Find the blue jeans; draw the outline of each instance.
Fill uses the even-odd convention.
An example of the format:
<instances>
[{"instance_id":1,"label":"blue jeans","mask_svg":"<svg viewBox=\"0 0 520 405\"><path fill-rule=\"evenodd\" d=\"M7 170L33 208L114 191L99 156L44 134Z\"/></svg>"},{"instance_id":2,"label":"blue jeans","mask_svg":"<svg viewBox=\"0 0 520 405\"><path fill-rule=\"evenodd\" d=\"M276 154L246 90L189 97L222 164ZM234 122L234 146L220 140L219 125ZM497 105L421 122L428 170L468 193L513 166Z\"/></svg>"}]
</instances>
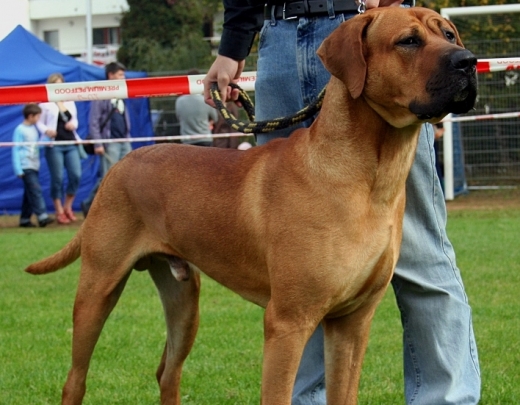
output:
<instances>
[{"instance_id":1,"label":"blue jeans","mask_svg":"<svg viewBox=\"0 0 520 405\"><path fill-rule=\"evenodd\" d=\"M105 152L105 156L102 157L100 168L100 177L103 178L111 167L125 156L132 151L132 147L130 142L124 142L120 143L110 143L104 144Z\"/></svg>"},{"instance_id":2,"label":"blue jeans","mask_svg":"<svg viewBox=\"0 0 520 405\"><path fill-rule=\"evenodd\" d=\"M30 219L33 213L36 215L39 221L43 220L48 217L40 183L39 180L39 172L31 169L23 169L24 175L22 178L24 185L24 191L21 210L20 220L20 224L26 224L30 222Z\"/></svg>"},{"instance_id":3,"label":"blue jeans","mask_svg":"<svg viewBox=\"0 0 520 405\"><path fill-rule=\"evenodd\" d=\"M82 208L88 212L95 196L104 177L111 167L125 156L133 150L130 142L123 142L121 143L110 143L104 144L105 153L106 154L100 157L99 174L98 180L87 198L82 201Z\"/></svg>"},{"instance_id":4,"label":"blue jeans","mask_svg":"<svg viewBox=\"0 0 520 405\"><path fill-rule=\"evenodd\" d=\"M64 167L67 171L68 181L65 193L68 195L75 195L79 187L81 176L81 161L79 151L77 145L60 145L56 144L51 147L45 147L45 154L48 165L51 178L51 188L50 186L51 197L53 200L62 199L63 195L64 171Z\"/></svg>"},{"instance_id":5,"label":"blue jeans","mask_svg":"<svg viewBox=\"0 0 520 405\"><path fill-rule=\"evenodd\" d=\"M392 282L403 325L403 356L406 403L415 405L476 404L480 397L480 373L469 305L455 260L454 250L446 234L446 209L440 184L436 172L433 145L433 131L431 125L423 125L415 161L407 181L407 202L403 228L403 239L400 257ZM266 21L260 37L256 93L256 120L264 120L292 114L315 99L330 77L315 52L325 37L350 15L337 15L332 17L303 18L289 21ZM323 355L323 331L319 326L305 347L293 393L293 405L326 404ZM287 136L294 128L258 135L257 143L262 144L276 137Z\"/></svg>"}]
</instances>

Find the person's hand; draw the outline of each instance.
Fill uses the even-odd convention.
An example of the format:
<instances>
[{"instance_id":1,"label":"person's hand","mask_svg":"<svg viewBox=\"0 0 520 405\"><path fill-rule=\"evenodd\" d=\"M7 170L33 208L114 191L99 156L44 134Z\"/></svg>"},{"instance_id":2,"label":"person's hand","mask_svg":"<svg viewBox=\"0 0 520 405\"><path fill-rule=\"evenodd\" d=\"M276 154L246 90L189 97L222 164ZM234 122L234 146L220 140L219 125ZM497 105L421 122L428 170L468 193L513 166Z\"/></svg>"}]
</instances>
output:
<instances>
[{"instance_id":1,"label":"person's hand","mask_svg":"<svg viewBox=\"0 0 520 405\"><path fill-rule=\"evenodd\" d=\"M103 155L105 152L104 148L101 144L101 146L96 146L94 149L94 153L97 155Z\"/></svg>"},{"instance_id":2,"label":"person's hand","mask_svg":"<svg viewBox=\"0 0 520 405\"><path fill-rule=\"evenodd\" d=\"M55 130L49 129L45 131L45 134L50 137L53 138L57 136L57 131Z\"/></svg>"},{"instance_id":3,"label":"person's hand","mask_svg":"<svg viewBox=\"0 0 520 405\"><path fill-rule=\"evenodd\" d=\"M206 103L214 107L216 107L209 93L211 83L217 82L223 102L230 99L233 100L237 100L239 91L227 86L232 82L236 82L239 78L243 70L246 61L237 61L221 55L218 55L203 81L204 87L204 98Z\"/></svg>"},{"instance_id":4,"label":"person's hand","mask_svg":"<svg viewBox=\"0 0 520 405\"><path fill-rule=\"evenodd\" d=\"M66 122L64 126L65 128L66 129L70 131L74 131L76 129L74 125L71 121L67 122Z\"/></svg>"},{"instance_id":5,"label":"person's hand","mask_svg":"<svg viewBox=\"0 0 520 405\"><path fill-rule=\"evenodd\" d=\"M403 0L366 0L366 8L368 9L380 7L399 6L401 5Z\"/></svg>"}]
</instances>

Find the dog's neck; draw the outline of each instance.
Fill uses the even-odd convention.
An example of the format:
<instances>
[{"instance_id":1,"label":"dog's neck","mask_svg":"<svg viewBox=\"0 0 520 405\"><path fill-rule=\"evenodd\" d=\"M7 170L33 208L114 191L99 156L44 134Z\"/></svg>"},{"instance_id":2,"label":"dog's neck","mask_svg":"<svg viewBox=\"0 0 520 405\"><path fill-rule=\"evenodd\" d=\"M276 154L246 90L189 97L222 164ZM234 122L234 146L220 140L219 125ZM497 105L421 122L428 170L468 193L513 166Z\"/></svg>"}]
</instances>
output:
<instances>
[{"instance_id":1,"label":"dog's neck","mask_svg":"<svg viewBox=\"0 0 520 405\"><path fill-rule=\"evenodd\" d=\"M330 180L335 178L339 182L347 182L349 187L361 187L370 194L372 199L384 203L392 203L402 191L414 158L421 124L400 128L395 128L382 119L368 104L362 95L354 100L342 82L333 77L329 83L321 112L317 119L308 132L309 146L313 152L316 166L323 162L321 169Z\"/></svg>"}]
</instances>

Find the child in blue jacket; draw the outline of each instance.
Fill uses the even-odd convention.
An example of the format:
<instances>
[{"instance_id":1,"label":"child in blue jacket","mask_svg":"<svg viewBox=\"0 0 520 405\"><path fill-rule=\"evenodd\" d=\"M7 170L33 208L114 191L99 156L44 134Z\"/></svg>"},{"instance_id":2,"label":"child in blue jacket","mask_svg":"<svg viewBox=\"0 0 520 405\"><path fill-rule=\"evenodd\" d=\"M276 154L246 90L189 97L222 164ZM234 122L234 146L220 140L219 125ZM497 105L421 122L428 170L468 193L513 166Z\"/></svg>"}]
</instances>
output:
<instances>
[{"instance_id":1,"label":"child in blue jacket","mask_svg":"<svg viewBox=\"0 0 520 405\"><path fill-rule=\"evenodd\" d=\"M13 134L13 142L35 142L34 144L14 146L12 150L12 160L15 175L22 179L24 184L24 192L19 227L36 227L31 221L31 217L33 213L37 216L39 226L44 227L55 221L49 217L46 211L46 207L39 181L40 158L39 151L39 147L36 143L39 139L39 133L35 125L41 114L41 108L36 104L27 104L23 110L23 114L24 118L23 122L16 127Z\"/></svg>"}]
</instances>

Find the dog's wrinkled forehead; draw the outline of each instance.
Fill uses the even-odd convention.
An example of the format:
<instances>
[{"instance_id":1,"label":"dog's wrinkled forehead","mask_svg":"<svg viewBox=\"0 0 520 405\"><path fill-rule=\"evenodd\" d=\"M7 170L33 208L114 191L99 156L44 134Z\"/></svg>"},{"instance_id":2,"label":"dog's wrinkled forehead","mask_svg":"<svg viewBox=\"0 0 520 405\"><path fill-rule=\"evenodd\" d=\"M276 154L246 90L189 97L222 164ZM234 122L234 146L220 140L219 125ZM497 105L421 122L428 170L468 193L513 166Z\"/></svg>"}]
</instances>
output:
<instances>
[{"instance_id":1,"label":"dog's wrinkled forehead","mask_svg":"<svg viewBox=\"0 0 520 405\"><path fill-rule=\"evenodd\" d=\"M391 10L390 9L384 10L378 9L371 22L367 26L367 38L369 38L371 33L384 31L390 35L391 39L388 43L390 45L399 40L399 38L407 35L416 37L425 40L439 38L463 47L460 37L456 28L451 22L432 10L417 7L409 9Z\"/></svg>"}]
</instances>

